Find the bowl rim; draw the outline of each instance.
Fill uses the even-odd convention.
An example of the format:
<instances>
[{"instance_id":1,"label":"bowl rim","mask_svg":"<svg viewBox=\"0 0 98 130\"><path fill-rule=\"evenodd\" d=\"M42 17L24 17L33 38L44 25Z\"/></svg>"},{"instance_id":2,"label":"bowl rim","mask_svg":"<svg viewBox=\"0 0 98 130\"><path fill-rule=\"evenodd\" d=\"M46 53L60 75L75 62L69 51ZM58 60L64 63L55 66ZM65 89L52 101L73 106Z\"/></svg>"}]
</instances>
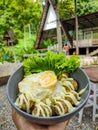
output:
<instances>
[{"instance_id":1,"label":"bowl rim","mask_svg":"<svg viewBox=\"0 0 98 130\"><path fill-rule=\"evenodd\" d=\"M88 92L86 97L85 100L83 100L82 104L80 104L77 106L76 107L72 112L67 113L63 115L57 116L45 117L35 116L24 111L18 108L14 103L10 97L9 92L9 85L13 76L16 72L17 71L24 66L21 66L17 68L9 78L7 84L6 90L7 92L7 96L8 100L13 108L19 113L23 116L27 118L33 119L44 120L51 120L51 121L56 119L68 117L72 115L72 117L74 113L75 114L81 110L82 108L86 103L89 97L90 93L90 81L86 73L83 69L79 67L78 70L79 68L82 72L83 70L83 72L86 76L88 82L88 86L87 89L88 87Z\"/></svg>"}]
</instances>

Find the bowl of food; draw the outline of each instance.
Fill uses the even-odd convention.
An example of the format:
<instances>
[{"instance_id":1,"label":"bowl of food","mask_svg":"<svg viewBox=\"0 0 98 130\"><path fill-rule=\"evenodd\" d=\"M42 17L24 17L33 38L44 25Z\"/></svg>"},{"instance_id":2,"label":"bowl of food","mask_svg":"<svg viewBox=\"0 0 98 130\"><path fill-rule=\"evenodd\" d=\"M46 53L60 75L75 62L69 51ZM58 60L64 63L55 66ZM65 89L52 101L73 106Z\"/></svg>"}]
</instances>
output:
<instances>
[{"instance_id":1,"label":"bowl of food","mask_svg":"<svg viewBox=\"0 0 98 130\"><path fill-rule=\"evenodd\" d=\"M68 120L82 109L86 103L89 97L90 91L90 85L89 80L86 74L79 66L79 60L76 56L67 59L62 55L64 54L53 54L52 52L48 52L46 56L44 57L40 57L36 56L32 58L30 58L24 62L23 66L19 67L10 77L7 84L7 96L10 103L13 108L21 115L33 122L38 124L47 125L51 125Z\"/></svg>"}]
</instances>

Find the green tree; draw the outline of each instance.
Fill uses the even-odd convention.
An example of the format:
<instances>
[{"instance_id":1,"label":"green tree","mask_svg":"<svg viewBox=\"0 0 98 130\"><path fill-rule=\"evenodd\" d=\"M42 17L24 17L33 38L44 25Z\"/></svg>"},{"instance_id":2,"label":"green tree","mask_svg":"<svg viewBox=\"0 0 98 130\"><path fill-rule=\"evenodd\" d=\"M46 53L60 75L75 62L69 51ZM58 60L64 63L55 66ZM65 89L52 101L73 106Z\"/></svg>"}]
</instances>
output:
<instances>
[{"instance_id":1,"label":"green tree","mask_svg":"<svg viewBox=\"0 0 98 130\"><path fill-rule=\"evenodd\" d=\"M98 11L98 0L85 0L87 1L83 0L77 0L77 15L79 16L91 13L96 12Z\"/></svg>"},{"instance_id":2,"label":"green tree","mask_svg":"<svg viewBox=\"0 0 98 130\"><path fill-rule=\"evenodd\" d=\"M36 32L38 27L42 12L42 8L41 8L42 6L39 0L38 0L35 2L32 0L3 0L3 2L0 1L0 28L2 31L0 32L6 31L10 29L16 30L17 33L20 30L22 33L24 29L24 26L30 25L31 29L32 30Z\"/></svg>"},{"instance_id":3,"label":"green tree","mask_svg":"<svg viewBox=\"0 0 98 130\"><path fill-rule=\"evenodd\" d=\"M66 19L70 18L74 16L74 4L73 0L62 0L64 1L60 1L58 4L59 14L61 19Z\"/></svg>"},{"instance_id":4,"label":"green tree","mask_svg":"<svg viewBox=\"0 0 98 130\"><path fill-rule=\"evenodd\" d=\"M77 8L77 15L79 16L91 13L96 12L98 11L98 0L76 0L77 4L76 2ZM75 8L74 4L75 6L74 2L76 1L72 0L61 0L63 1L59 1L58 6L60 17L62 19L67 19L71 18L75 16Z\"/></svg>"}]
</instances>

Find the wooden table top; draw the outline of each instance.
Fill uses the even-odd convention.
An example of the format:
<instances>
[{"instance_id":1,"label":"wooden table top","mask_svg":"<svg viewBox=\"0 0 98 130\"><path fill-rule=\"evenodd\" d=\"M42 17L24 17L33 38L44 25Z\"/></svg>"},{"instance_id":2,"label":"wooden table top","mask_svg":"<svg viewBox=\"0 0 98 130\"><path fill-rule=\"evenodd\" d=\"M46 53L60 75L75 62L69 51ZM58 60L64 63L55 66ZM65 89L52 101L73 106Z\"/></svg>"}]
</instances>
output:
<instances>
[{"instance_id":1,"label":"wooden table top","mask_svg":"<svg viewBox=\"0 0 98 130\"><path fill-rule=\"evenodd\" d=\"M98 83L98 67L93 67L95 68L83 68L83 69L86 73L88 76L90 80L91 81L95 83Z\"/></svg>"}]
</instances>

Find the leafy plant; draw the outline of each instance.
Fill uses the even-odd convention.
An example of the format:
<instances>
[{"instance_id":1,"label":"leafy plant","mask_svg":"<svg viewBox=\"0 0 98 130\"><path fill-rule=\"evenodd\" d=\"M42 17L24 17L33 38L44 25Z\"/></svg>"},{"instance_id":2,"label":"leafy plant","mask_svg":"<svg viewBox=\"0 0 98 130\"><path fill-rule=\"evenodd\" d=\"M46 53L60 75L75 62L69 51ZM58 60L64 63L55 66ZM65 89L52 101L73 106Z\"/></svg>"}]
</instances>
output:
<instances>
[{"instance_id":1,"label":"leafy plant","mask_svg":"<svg viewBox=\"0 0 98 130\"><path fill-rule=\"evenodd\" d=\"M95 0L85 0L87 1L83 0L78 0L77 3L77 15L79 16L91 13L96 12L98 11L98 1L97 0L93 1Z\"/></svg>"},{"instance_id":2,"label":"leafy plant","mask_svg":"<svg viewBox=\"0 0 98 130\"><path fill-rule=\"evenodd\" d=\"M47 48L49 46L53 46L54 45L54 41L49 38L46 40L45 39L41 46L41 48Z\"/></svg>"},{"instance_id":3,"label":"leafy plant","mask_svg":"<svg viewBox=\"0 0 98 130\"><path fill-rule=\"evenodd\" d=\"M10 62L14 62L14 58L13 49L11 48L5 47L7 46L2 46L2 48L0 50L0 62L4 62L5 61Z\"/></svg>"},{"instance_id":4,"label":"leafy plant","mask_svg":"<svg viewBox=\"0 0 98 130\"><path fill-rule=\"evenodd\" d=\"M74 16L74 4L73 0L63 0L65 1L61 1L58 3L58 7L60 18L62 19L66 19L70 18Z\"/></svg>"},{"instance_id":5,"label":"leafy plant","mask_svg":"<svg viewBox=\"0 0 98 130\"><path fill-rule=\"evenodd\" d=\"M34 34L31 38L27 37L26 46L26 47L25 49L24 40L23 39L19 39L19 44L15 46L14 46L16 58L17 61L22 62L23 62L24 58L24 54L30 54L39 52L35 50L34 47L35 40L36 36Z\"/></svg>"},{"instance_id":6,"label":"leafy plant","mask_svg":"<svg viewBox=\"0 0 98 130\"><path fill-rule=\"evenodd\" d=\"M65 58L64 54L62 53L57 54L50 51L48 52L47 52L45 57L36 56L28 58L29 59L24 60L24 65L23 63L25 75L29 75L30 74L39 72L49 70L51 70L55 72L57 76L58 76L63 73L71 73L75 71L80 65L79 57L77 56L72 56L69 58Z\"/></svg>"},{"instance_id":7,"label":"leafy plant","mask_svg":"<svg viewBox=\"0 0 98 130\"><path fill-rule=\"evenodd\" d=\"M11 29L15 32L16 32L22 36L20 32L19 32L20 30L23 34L24 26L25 25L26 25L30 24L31 28L32 33L33 32L36 32L38 28L39 22L41 17L42 11L42 6L40 1L38 0L36 2L29 0L2 0L4 1L0 1L0 31L1 31L0 33L2 34L7 31ZM14 30L16 30L18 31L16 31Z\"/></svg>"},{"instance_id":8,"label":"leafy plant","mask_svg":"<svg viewBox=\"0 0 98 130\"><path fill-rule=\"evenodd\" d=\"M33 48L27 47L26 49L23 47L19 48L21 47L17 47L17 50L15 54L16 54L16 58L18 58L16 60L20 62L23 62L24 58L24 54L34 54L38 52L39 51L37 51Z\"/></svg>"},{"instance_id":9,"label":"leafy plant","mask_svg":"<svg viewBox=\"0 0 98 130\"><path fill-rule=\"evenodd\" d=\"M79 16L91 13L96 12L98 11L98 0L77 0L76 2L77 10L77 15ZM74 2L76 1L71 0L62 0L64 1L59 1L58 6L59 14L61 19L67 19L71 18L75 16L75 3Z\"/></svg>"}]
</instances>

